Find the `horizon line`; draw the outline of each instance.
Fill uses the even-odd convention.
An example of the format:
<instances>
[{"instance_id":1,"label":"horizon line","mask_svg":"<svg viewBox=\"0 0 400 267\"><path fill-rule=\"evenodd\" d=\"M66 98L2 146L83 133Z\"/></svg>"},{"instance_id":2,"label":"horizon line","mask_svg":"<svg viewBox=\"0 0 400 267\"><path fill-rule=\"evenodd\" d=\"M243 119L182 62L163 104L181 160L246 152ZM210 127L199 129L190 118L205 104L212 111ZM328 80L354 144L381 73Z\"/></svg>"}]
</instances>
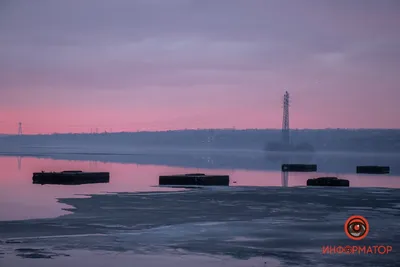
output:
<instances>
[{"instance_id":1,"label":"horizon line","mask_svg":"<svg viewBox=\"0 0 400 267\"><path fill-rule=\"evenodd\" d=\"M78 134L83 135L109 134L134 133L163 133L170 132L193 131L229 131L280 131L283 129L277 128L245 128L241 129L235 128L187 128L183 129L159 130L151 130L129 131L109 131L87 132L62 132L46 133L42 133L22 134L22 136L28 136L51 135L74 135ZM349 131L362 130L366 131L369 130L377 131L382 130L388 131L389 130L400 130L400 128L294 128L290 131L305 131L303 130L312 131L337 130L345 130ZM19 134L14 134L0 133L0 135L5 136L19 136Z\"/></svg>"}]
</instances>

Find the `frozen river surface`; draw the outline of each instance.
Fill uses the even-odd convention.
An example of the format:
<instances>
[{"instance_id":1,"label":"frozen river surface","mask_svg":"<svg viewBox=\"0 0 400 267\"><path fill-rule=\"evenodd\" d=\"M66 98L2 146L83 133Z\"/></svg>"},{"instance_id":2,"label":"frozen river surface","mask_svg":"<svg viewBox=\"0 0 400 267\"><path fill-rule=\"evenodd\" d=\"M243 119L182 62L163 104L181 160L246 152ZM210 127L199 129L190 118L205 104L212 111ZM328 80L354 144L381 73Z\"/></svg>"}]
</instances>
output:
<instances>
[{"instance_id":1,"label":"frozen river surface","mask_svg":"<svg viewBox=\"0 0 400 267\"><path fill-rule=\"evenodd\" d=\"M58 200L70 206L72 213L58 218L0 222L0 266L124 266L339 266L398 266L400 243L400 189L330 188L266 188L238 187L222 189L197 189L178 192L138 193L125 193L102 195L94 195L89 198L70 198ZM347 246L363 246L389 245L394 248L388 255L328 255L322 253L322 246ZM350 215L361 215L369 219L370 231L365 240L357 241L350 240L344 233L344 223Z\"/></svg>"}]
</instances>

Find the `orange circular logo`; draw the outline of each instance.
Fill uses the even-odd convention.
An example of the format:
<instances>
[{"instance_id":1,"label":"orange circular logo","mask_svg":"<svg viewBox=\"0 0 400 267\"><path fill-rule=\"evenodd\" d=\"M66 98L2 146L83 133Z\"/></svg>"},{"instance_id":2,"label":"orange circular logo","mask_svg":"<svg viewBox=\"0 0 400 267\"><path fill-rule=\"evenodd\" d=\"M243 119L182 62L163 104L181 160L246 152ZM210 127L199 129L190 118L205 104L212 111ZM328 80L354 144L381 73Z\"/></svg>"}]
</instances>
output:
<instances>
[{"instance_id":1,"label":"orange circular logo","mask_svg":"<svg viewBox=\"0 0 400 267\"><path fill-rule=\"evenodd\" d=\"M369 224L367 220L367 219L362 216L356 215L349 217L345 223L344 228L344 230L346 234L350 239L355 240L361 240L365 238L368 234L369 230Z\"/></svg>"}]
</instances>

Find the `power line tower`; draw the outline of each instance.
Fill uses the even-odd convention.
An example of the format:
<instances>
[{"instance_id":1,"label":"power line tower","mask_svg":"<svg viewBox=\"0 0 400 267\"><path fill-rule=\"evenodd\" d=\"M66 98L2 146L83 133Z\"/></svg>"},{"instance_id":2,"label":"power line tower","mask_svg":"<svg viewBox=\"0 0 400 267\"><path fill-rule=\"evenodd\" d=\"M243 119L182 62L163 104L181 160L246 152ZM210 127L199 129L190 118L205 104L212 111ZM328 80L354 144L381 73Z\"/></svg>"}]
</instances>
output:
<instances>
[{"instance_id":1,"label":"power line tower","mask_svg":"<svg viewBox=\"0 0 400 267\"><path fill-rule=\"evenodd\" d=\"M284 95L283 104L283 112L282 131L282 141L283 143L288 145L290 142L290 137L289 130L290 132L289 123L289 93L286 91Z\"/></svg>"},{"instance_id":2,"label":"power line tower","mask_svg":"<svg viewBox=\"0 0 400 267\"><path fill-rule=\"evenodd\" d=\"M22 123L20 122L17 124L19 125L18 128L18 135L22 135L23 134L22 131Z\"/></svg>"}]
</instances>

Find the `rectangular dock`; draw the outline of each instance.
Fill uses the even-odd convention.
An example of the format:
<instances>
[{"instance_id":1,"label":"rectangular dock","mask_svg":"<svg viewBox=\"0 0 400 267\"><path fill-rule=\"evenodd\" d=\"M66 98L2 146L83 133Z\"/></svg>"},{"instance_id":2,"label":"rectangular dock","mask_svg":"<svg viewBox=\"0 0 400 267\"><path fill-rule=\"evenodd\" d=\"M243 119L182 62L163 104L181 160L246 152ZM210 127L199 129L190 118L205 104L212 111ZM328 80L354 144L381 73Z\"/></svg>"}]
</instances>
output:
<instances>
[{"instance_id":1,"label":"rectangular dock","mask_svg":"<svg viewBox=\"0 0 400 267\"><path fill-rule=\"evenodd\" d=\"M336 177L320 177L318 178L308 179L307 182L307 186L322 186L345 187L349 187L350 185L350 184L349 180L345 179L339 179Z\"/></svg>"},{"instance_id":2,"label":"rectangular dock","mask_svg":"<svg viewBox=\"0 0 400 267\"><path fill-rule=\"evenodd\" d=\"M315 164L282 164L281 168L282 172L316 172L317 170L317 165Z\"/></svg>"},{"instance_id":3,"label":"rectangular dock","mask_svg":"<svg viewBox=\"0 0 400 267\"><path fill-rule=\"evenodd\" d=\"M356 171L357 173L368 174L389 174L390 172L390 167L388 166L357 166Z\"/></svg>"},{"instance_id":4,"label":"rectangular dock","mask_svg":"<svg viewBox=\"0 0 400 267\"><path fill-rule=\"evenodd\" d=\"M71 171L64 171L62 172L41 172L33 173L33 184L39 184L44 185L44 184L67 185L78 185L82 184L103 183L109 183L110 178L110 174L107 172L93 172Z\"/></svg>"},{"instance_id":5,"label":"rectangular dock","mask_svg":"<svg viewBox=\"0 0 400 267\"><path fill-rule=\"evenodd\" d=\"M229 186L230 179L228 175L207 175L198 173L196 174L189 174L171 175L167 175L159 176L159 185L193 186L193 185L202 186Z\"/></svg>"}]
</instances>

